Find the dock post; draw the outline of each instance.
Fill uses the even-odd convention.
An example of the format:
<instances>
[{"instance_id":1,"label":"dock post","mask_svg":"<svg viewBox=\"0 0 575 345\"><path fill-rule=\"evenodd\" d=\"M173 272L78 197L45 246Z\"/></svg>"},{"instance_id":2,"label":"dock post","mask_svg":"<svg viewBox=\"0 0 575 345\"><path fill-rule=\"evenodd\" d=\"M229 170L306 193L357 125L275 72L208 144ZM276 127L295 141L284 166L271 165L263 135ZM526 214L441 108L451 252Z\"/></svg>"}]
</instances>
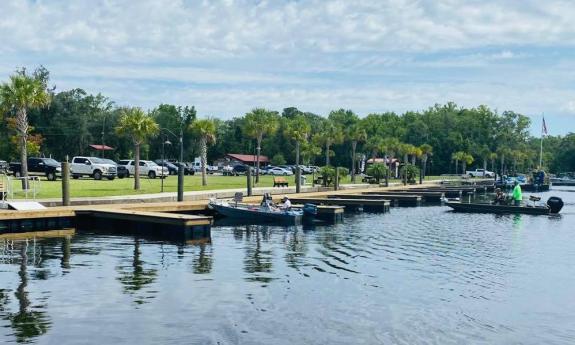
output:
<instances>
[{"instance_id":1,"label":"dock post","mask_svg":"<svg viewBox=\"0 0 575 345\"><path fill-rule=\"evenodd\" d=\"M420 165L419 174L419 182L420 186L422 184L423 174L423 170Z\"/></svg>"},{"instance_id":2,"label":"dock post","mask_svg":"<svg viewBox=\"0 0 575 345\"><path fill-rule=\"evenodd\" d=\"M385 187L389 187L389 180L390 170L388 169L386 170L385 179Z\"/></svg>"},{"instance_id":3,"label":"dock post","mask_svg":"<svg viewBox=\"0 0 575 345\"><path fill-rule=\"evenodd\" d=\"M69 206L70 204L70 192L69 185L70 173L69 162L66 161L61 163L62 175L62 205L65 206Z\"/></svg>"},{"instance_id":4,"label":"dock post","mask_svg":"<svg viewBox=\"0 0 575 345\"><path fill-rule=\"evenodd\" d=\"M334 190L337 191L339 186L339 170L336 166L335 171L334 186Z\"/></svg>"},{"instance_id":5,"label":"dock post","mask_svg":"<svg viewBox=\"0 0 575 345\"><path fill-rule=\"evenodd\" d=\"M177 196L177 201L181 203L184 199L184 169L183 164L181 161L178 166L178 177Z\"/></svg>"},{"instance_id":6,"label":"dock post","mask_svg":"<svg viewBox=\"0 0 575 345\"><path fill-rule=\"evenodd\" d=\"M296 166L296 175L295 173L296 179L296 193L300 193L301 175L301 170L299 166L300 165Z\"/></svg>"},{"instance_id":7,"label":"dock post","mask_svg":"<svg viewBox=\"0 0 575 345\"><path fill-rule=\"evenodd\" d=\"M248 166L246 170L247 184L247 194L248 196L252 196L253 195L252 190L252 186L251 171L251 167Z\"/></svg>"}]
</instances>

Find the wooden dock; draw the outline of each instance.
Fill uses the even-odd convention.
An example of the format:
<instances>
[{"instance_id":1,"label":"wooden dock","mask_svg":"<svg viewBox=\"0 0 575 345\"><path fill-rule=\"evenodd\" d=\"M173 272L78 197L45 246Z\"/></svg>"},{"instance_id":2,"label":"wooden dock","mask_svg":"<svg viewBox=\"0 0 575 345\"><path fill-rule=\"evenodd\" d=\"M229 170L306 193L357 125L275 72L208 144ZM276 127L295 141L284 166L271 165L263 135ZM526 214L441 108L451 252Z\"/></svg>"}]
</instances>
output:
<instances>
[{"instance_id":1,"label":"wooden dock","mask_svg":"<svg viewBox=\"0 0 575 345\"><path fill-rule=\"evenodd\" d=\"M344 206L346 210L356 210L361 208L365 211L376 212L388 212L390 207L390 201L381 199L377 200L371 199L362 199L340 198L339 199L323 197L324 198L319 198L307 197L299 198L290 198L291 201L297 203L305 204L307 203L319 205L329 205Z\"/></svg>"},{"instance_id":2,"label":"wooden dock","mask_svg":"<svg viewBox=\"0 0 575 345\"><path fill-rule=\"evenodd\" d=\"M420 206L423 197L418 195L402 194L397 193L393 194L389 193L383 194L377 194L356 194L334 195L328 195L328 198L337 199L354 199L377 200L387 200L391 201L391 204L397 206Z\"/></svg>"},{"instance_id":3,"label":"wooden dock","mask_svg":"<svg viewBox=\"0 0 575 345\"><path fill-rule=\"evenodd\" d=\"M379 195L383 197L389 195L405 195L420 196L424 202L440 202L445 193L441 192L437 192L404 190L395 190L387 192L385 191L363 192L362 195Z\"/></svg>"}]
</instances>

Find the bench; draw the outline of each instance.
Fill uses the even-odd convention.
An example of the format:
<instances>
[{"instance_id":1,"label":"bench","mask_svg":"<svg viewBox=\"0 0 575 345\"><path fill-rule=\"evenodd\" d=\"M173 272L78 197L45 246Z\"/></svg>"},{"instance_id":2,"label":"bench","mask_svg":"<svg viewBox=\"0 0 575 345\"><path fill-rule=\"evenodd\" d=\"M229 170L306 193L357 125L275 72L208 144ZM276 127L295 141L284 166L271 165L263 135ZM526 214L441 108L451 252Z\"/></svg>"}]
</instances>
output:
<instances>
[{"instance_id":1,"label":"bench","mask_svg":"<svg viewBox=\"0 0 575 345\"><path fill-rule=\"evenodd\" d=\"M314 184L319 185L327 186L331 185L332 181L331 177L328 177L324 185L324 181L323 176L320 175L314 180L313 181Z\"/></svg>"},{"instance_id":2,"label":"bench","mask_svg":"<svg viewBox=\"0 0 575 345\"><path fill-rule=\"evenodd\" d=\"M288 181L283 177L274 177L273 180L273 187L288 187L289 185Z\"/></svg>"}]
</instances>

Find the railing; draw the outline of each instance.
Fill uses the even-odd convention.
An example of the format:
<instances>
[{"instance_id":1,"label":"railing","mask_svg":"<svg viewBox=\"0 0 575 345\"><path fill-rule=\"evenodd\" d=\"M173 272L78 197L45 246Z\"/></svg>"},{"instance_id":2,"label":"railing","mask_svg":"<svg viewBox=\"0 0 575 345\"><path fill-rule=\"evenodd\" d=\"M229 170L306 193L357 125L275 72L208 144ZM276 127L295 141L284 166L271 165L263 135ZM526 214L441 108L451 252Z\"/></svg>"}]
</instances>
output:
<instances>
[{"instance_id":1,"label":"railing","mask_svg":"<svg viewBox=\"0 0 575 345\"><path fill-rule=\"evenodd\" d=\"M3 180L6 181L5 185L6 193L4 203L8 200L14 199L14 194L19 194L20 192L16 192L14 184L15 181L20 181L22 188L22 194L27 201L31 197L34 201L40 190L40 179L38 176L16 177L12 177L8 175L4 175ZM27 184L28 188L23 188ZM27 183L24 182L27 181Z\"/></svg>"}]
</instances>

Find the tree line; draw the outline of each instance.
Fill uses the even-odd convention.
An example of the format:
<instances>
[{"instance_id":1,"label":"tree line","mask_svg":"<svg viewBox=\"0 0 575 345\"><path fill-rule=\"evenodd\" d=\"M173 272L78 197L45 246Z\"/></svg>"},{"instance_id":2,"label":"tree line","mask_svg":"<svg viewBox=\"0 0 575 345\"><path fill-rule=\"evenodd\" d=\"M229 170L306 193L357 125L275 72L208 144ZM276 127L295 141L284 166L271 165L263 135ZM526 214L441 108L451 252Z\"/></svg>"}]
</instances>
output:
<instances>
[{"instance_id":1,"label":"tree line","mask_svg":"<svg viewBox=\"0 0 575 345\"><path fill-rule=\"evenodd\" d=\"M105 153L107 158L118 159L134 157L137 150L145 159L156 159L161 157L162 142L169 140L174 144L165 147L167 158L179 158L179 133L183 134L184 160L188 161L201 154L209 162L228 153L241 153L269 156L274 164L291 163L340 166L350 168L363 159L382 157L396 157L405 162L424 162L429 174L459 173L472 166L507 172L525 172L538 167L540 139L529 135L530 118L512 111L497 112L483 105L473 108L460 107L453 103L438 104L421 111L371 113L362 118L351 110L337 109L323 116L291 107L278 111L259 108L227 120L204 116L201 121L194 106L181 106L162 104L148 111L133 107L119 107L102 94L92 95L81 89L75 89L57 92L50 84L49 73L43 66L31 72L21 68L0 86L1 125L0 160L22 160L25 155L44 155L60 160L77 155L98 155L88 147L92 144L103 144L114 147L114 151ZM543 164L546 171L575 171L575 134L545 138ZM126 118L135 112L141 112L141 116L154 124L149 132L135 140L133 133L120 129Z\"/></svg>"}]
</instances>

